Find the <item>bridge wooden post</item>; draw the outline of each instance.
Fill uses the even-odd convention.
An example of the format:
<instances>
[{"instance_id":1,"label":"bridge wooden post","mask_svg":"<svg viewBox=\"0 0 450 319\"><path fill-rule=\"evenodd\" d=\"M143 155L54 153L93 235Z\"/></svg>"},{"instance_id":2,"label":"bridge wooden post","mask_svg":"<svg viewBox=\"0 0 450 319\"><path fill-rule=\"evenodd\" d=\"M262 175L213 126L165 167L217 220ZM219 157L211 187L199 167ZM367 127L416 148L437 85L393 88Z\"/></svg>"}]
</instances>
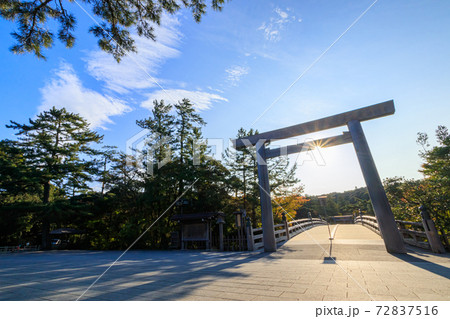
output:
<instances>
[{"instance_id":1,"label":"bridge wooden post","mask_svg":"<svg viewBox=\"0 0 450 319\"><path fill-rule=\"evenodd\" d=\"M256 144L256 149L257 165L259 182L260 192L261 213L262 221L263 234L264 252L276 252L276 244L275 237L273 216L271 199L270 194L270 188L268 171L266 159L266 151L265 144L266 140L262 139L264 140L259 140Z\"/></svg>"},{"instance_id":2,"label":"bridge wooden post","mask_svg":"<svg viewBox=\"0 0 450 319\"><path fill-rule=\"evenodd\" d=\"M282 214L282 220L284 224L284 226L286 233L286 240L287 242L290 238L289 229L289 224L286 217L286 213L284 211Z\"/></svg>"},{"instance_id":3,"label":"bridge wooden post","mask_svg":"<svg viewBox=\"0 0 450 319\"><path fill-rule=\"evenodd\" d=\"M406 253L406 249L401 235L398 229L389 203L384 189L373 159L366 139L361 124L359 120L352 120L347 123L360 166L366 183L373 208L376 216L381 234L388 252L393 253Z\"/></svg>"},{"instance_id":4,"label":"bridge wooden post","mask_svg":"<svg viewBox=\"0 0 450 319\"><path fill-rule=\"evenodd\" d=\"M359 215L362 227L363 226L364 226L363 216L361 211L359 208Z\"/></svg>"},{"instance_id":5,"label":"bridge wooden post","mask_svg":"<svg viewBox=\"0 0 450 319\"><path fill-rule=\"evenodd\" d=\"M423 226L431 249L434 253L445 253L445 249L441 241L433 220L432 220L430 215L425 206L421 206L420 208Z\"/></svg>"}]
</instances>

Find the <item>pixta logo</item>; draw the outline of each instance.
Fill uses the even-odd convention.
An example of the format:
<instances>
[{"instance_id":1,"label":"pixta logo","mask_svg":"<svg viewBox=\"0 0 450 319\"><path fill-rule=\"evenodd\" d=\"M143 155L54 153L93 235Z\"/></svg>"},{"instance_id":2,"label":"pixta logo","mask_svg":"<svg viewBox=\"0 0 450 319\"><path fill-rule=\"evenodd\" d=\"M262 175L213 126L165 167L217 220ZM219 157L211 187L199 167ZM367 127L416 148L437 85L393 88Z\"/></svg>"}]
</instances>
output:
<instances>
[{"instance_id":1,"label":"pixta logo","mask_svg":"<svg viewBox=\"0 0 450 319\"><path fill-rule=\"evenodd\" d=\"M127 165L135 165L141 169L145 169L148 175L153 175L154 171L154 167L160 168L170 162L172 150L170 147L170 138L156 133L152 133L148 130L144 129L127 140L126 145ZM155 155L159 153L159 157Z\"/></svg>"},{"instance_id":2,"label":"pixta logo","mask_svg":"<svg viewBox=\"0 0 450 319\"><path fill-rule=\"evenodd\" d=\"M173 157L174 153L171 147L171 141L169 137L160 135L156 133L152 133L148 130L144 129L127 140L126 145L127 165L134 165L143 170L149 175L153 175L155 167L160 168L170 162ZM325 166L326 164L319 147L313 143L311 139L306 139L301 143L296 139L289 138L282 141L271 141L269 148L266 150L267 158L262 159L258 157L257 146L253 146L247 139L242 139L244 144L259 165L267 165L266 159L276 157L284 157L292 153L296 154L294 161L301 166L308 162L312 162L319 166ZM192 165L200 165L201 154L206 150L207 155L219 161L224 161L224 152L227 148L228 161L236 160L238 151L232 147L232 141L219 138L205 139L194 140L192 146ZM289 150L295 147L295 151Z\"/></svg>"}]
</instances>

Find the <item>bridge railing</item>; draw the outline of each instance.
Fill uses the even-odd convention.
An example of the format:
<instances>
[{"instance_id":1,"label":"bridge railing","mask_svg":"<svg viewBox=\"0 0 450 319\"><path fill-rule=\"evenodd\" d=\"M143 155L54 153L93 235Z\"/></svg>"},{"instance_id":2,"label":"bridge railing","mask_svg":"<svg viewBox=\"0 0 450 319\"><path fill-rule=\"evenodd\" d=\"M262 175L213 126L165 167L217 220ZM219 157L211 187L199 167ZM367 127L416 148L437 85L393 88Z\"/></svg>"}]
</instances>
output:
<instances>
[{"instance_id":1,"label":"bridge railing","mask_svg":"<svg viewBox=\"0 0 450 319\"><path fill-rule=\"evenodd\" d=\"M400 220L396 220L399 231L401 234L404 242L410 245L418 247L425 249L432 250L436 252L442 252L443 248L437 247L435 243L433 248L430 244L434 240L432 239L433 233L429 230L427 233L423 222L413 222ZM376 217L364 215L360 215L355 218L355 223L360 223L364 226L370 229L381 236L382 235L379 229L378 224Z\"/></svg>"},{"instance_id":2,"label":"bridge railing","mask_svg":"<svg viewBox=\"0 0 450 319\"><path fill-rule=\"evenodd\" d=\"M320 225L327 225L326 221L318 218L308 218L304 219L301 219L289 221L290 222L285 221L282 223L274 225L275 237L276 243L278 243L289 240L289 239L298 234L313 227ZM249 231L248 242L249 250L256 250L264 247L263 238L263 231L262 227L256 228L251 228L251 225Z\"/></svg>"},{"instance_id":3,"label":"bridge railing","mask_svg":"<svg viewBox=\"0 0 450 319\"><path fill-rule=\"evenodd\" d=\"M360 223L370 229L376 233L381 236L381 233L378 226L378 222L376 218L377 217L365 215L360 215L355 218L355 223Z\"/></svg>"},{"instance_id":4,"label":"bridge railing","mask_svg":"<svg viewBox=\"0 0 450 319\"><path fill-rule=\"evenodd\" d=\"M423 224L418 222L413 222L398 220L396 220L399 230L402 235L404 242L414 246L426 249L431 249Z\"/></svg>"},{"instance_id":5,"label":"bridge railing","mask_svg":"<svg viewBox=\"0 0 450 319\"><path fill-rule=\"evenodd\" d=\"M34 246L0 246L0 254L5 253L11 253L25 251L35 251L40 249L40 246L36 245L32 245Z\"/></svg>"},{"instance_id":6,"label":"bridge railing","mask_svg":"<svg viewBox=\"0 0 450 319\"><path fill-rule=\"evenodd\" d=\"M291 221L286 224L288 224L289 234L289 238L290 238L306 230L319 225L325 225L328 223L324 220L319 218L307 218L303 219L300 219Z\"/></svg>"}]
</instances>

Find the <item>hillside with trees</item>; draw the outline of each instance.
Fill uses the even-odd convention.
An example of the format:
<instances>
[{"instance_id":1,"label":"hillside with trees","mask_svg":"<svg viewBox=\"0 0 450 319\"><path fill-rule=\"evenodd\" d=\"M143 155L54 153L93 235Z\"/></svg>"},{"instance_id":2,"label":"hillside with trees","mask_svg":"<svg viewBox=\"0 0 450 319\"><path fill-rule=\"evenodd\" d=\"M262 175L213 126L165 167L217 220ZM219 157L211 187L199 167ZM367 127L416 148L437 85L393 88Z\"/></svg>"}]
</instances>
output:
<instances>
[{"instance_id":1,"label":"hillside with trees","mask_svg":"<svg viewBox=\"0 0 450 319\"><path fill-rule=\"evenodd\" d=\"M306 202L302 207L298 209L298 218L306 218L309 211L314 218L320 216L326 218L332 216L337 216L357 214L361 211L363 213L373 215L373 208L372 208L367 188L364 187L360 188L356 188L353 190L342 192L336 192L315 196L306 196Z\"/></svg>"}]
</instances>

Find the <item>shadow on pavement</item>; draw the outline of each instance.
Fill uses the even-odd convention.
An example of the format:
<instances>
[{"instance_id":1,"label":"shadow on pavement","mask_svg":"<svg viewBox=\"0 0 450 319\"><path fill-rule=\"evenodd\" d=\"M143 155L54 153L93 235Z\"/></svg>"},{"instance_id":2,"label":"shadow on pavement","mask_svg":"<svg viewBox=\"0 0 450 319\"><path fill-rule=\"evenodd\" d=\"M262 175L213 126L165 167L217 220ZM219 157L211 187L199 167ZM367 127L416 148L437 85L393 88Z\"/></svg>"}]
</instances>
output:
<instances>
[{"instance_id":1,"label":"shadow on pavement","mask_svg":"<svg viewBox=\"0 0 450 319\"><path fill-rule=\"evenodd\" d=\"M448 279L450 278L450 268L443 266L428 260L416 257L410 254L390 254L393 256L401 260L410 264ZM446 253L441 255L435 255L441 258L445 258L448 262L450 259L450 254ZM427 254L429 255L421 254L419 255L426 256L432 255L431 253ZM415 255L418 252L414 251Z\"/></svg>"},{"instance_id":2,"label":"shadow on pavement","mask_svg":"<svg viewBox=\"0 0 450 319\"><path fill-rule=\"evenodd\" d=\"M81 300L168 300L181 299L194 291L221 279L245 278L249 276L239 271L239 266L266 256L266 253L230 253L167 251L130 251L115 265L86 293ZM113 261L119 256L122 252L72 252L55 252L31 253L1 257L0 276L0 300L76 300ZM230 282L230 293L234 284ZM227 285L222 279L221 284Z\"/></svg>"}]
</instances>

